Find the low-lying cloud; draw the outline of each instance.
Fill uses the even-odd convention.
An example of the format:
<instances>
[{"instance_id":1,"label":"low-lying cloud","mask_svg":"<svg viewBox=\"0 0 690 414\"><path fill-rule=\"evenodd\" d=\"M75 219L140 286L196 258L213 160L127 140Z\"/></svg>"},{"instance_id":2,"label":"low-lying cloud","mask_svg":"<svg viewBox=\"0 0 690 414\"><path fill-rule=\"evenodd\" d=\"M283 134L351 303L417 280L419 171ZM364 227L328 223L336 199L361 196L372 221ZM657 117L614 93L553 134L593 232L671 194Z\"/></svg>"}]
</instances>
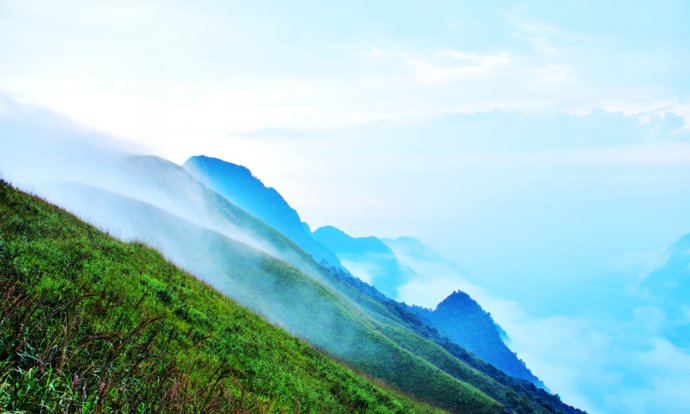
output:
<instances>
[{"instance_id":1,"label":"low-lying cloud","mask_svg":"<svg viewBox=\"0 0 690 414\"><path fill-rule=\"evenodd\" d=\"M620 298L612 298L608 309L602 308L595 314L582 310L581 314L560 314L555 308L551 315L536 317L530 314L516 302L493 296L452 265L439 261L423 261L396 250L399 259L416 271L419 277L399 288L400 300L434 309L452 290L460 289L470 294L494 319L507 333L510 339L508 345L547 386L570 404L594 414L609 414L624 413L645 414L689 412L690 404L687 395L690 385L690 355L687 350L678 347L662 336L662 331L669 320L663 311L653 306L635 306L630 304L627 310L616 309L630 293L622 289L615 292ZM588 306L588 302L581 302L584 309Z\"/></svg>"}]
</instances>

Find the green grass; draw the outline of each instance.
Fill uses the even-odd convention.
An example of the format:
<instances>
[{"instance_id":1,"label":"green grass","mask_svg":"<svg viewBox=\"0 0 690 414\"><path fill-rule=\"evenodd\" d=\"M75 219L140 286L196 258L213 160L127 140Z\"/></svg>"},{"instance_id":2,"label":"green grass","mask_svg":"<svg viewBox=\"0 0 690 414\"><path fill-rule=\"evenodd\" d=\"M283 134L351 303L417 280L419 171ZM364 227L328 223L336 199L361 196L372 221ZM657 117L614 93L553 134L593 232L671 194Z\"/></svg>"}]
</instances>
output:
<instances>
[{"instance_id":1,"label":"green grass","mask_svg":"<svg viewBox=\"0 0 690 414\"><path fill-rule=\"evenodd\" d=\"M165 260L157 251L138 242L123 243L57 208L14 189L3 181L0 185L0 408L4 412L265 412L322 412L437 413L441 410L416 401L341 364L292 335L272 325Z\"/></svg>"},{"instance_id":2,"label":"green grass","mask_svg":"<svg viewBox=\"0 0 690 414\"><path fill-rule=\"evenodd\" d=\"M279 260L244 244L146 203L95 187L68 185L73 194L69 206L98 199L99 209L90 209L97 218L118 217L105 225L110 228L127 228L150 238L155 247L174 258L176 263L192 271L223 294L260 313L274 325L284 327L296 336L340 359L361 372L390 384L417 398L455 412L494 412L503 405L517 412L571 412L555 397L523 381L510 378L456 345L441 337L411 313L393 302L368 294L312 260L310 256L284 236L216 194L197 183L178 167L158 158L151 163L144 157L134 157L135 163L127 165L134 181L147 182L152 192L165 193L178 204L215 217L218 227L235 226L264 241L286 261ZM145 286L170 301L166 304L177 317L208 315L201 304L177 303L178 282L157 280L163 285ZM209 334L219 337L212 327ZM147 172L133 174L139 168Z\"/></svg>"}]
</instances>

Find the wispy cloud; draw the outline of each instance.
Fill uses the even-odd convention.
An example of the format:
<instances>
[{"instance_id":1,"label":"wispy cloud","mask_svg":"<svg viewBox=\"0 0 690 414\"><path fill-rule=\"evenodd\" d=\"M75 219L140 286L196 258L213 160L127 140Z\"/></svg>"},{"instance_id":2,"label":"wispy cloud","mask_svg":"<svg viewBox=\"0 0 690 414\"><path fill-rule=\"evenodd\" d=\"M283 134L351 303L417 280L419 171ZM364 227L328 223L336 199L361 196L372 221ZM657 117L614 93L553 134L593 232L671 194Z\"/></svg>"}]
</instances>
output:
<instances>
[{"instance_id":1,"label":"wispy cloud","mask_svg":"<svg viewBox=\"0 0 690 414\"><path fill-rule=\"evenodd\" d=\"M566 17L576 12L558 4L543 12L530 4L494 8L398 4L399 16L356 1L341 11L361 24L337 20L323 8L314 8L315 17L273 2L268 6L211 3L183 4L101 2L96 6L80 0L72 0L56 6L45 1L8 2L0 19L2 42L7 46L0 57L0 87L29 103L44 106L97 129L151 144L178 161L196 151L188 147L189 136L205 147L212 147L233 131L251 131L270 128L304 129L387 120L416 122L445 113L519 109L530 113L588 111L595 107L624 110L628 113L657 110L688 115L684 89L666 86L664 71L685 65L676 53L642 61L660 63L643 68L623 62L631 55L610 48L610 44L626 44L629 51L636 44L634 35L617 38L617 42L598 42L601 32L588 31L586 26ZM581 7L599 16L606 11L586 3ZM587 41L588 48L572 46ZM668 101L681 103L667 108Z\"/></svg>"},{"instance_id":2,"label":"wispy cloud","mask_svg":"<svg viewBox=\"0 0 690 414\"><path fill-rule=\"evenodd\" d=\"M409 52L389 52L379 49L373 49L370 55L378 57L392 57L402 60L406 66L412 70L415 76L422 80L429 81L438 81L447 78L483 73L510 65L511 59L507 53L488 55L481 55L473 53L462 52L445 48L425 55Z\"/></svg>"},{"instance_id":3,"label":"wispy cloud","mask_svg":"<svg viewBox=\"0 0 690 414\"><path fill-rule=\"evenodd\" d=\"M527 20L518 13L509 13L508 20L517 31L513 35L514 37L526 40L531 43L535 51L541 53L553 53L558 52L558 49L552 45L552 38L561 36L558 30L542 22Z\"/></svg>"},{"instance_id":4,"label":"wispy cloud","mask_svg":"<svg viewBox=\"0 0 690 414\"><path fill-rule=\"evenodd\" d=\"M261 129L248 131L237 131L230 133L230 137L247 138L306 138L319 136L318 134L311 132L292 129L280 128L265 128Z\"/></svg>"}]
</instances>

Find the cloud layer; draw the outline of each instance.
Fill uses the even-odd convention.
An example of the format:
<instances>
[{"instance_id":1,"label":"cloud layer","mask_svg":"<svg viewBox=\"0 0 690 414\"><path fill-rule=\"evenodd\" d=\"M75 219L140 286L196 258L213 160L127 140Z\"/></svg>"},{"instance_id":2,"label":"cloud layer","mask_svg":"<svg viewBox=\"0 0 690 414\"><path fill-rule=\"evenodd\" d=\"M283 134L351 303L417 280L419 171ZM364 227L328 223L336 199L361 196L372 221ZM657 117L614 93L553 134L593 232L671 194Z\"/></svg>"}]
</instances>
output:
<instances>
[{"instance_id":1,"label":"cloud layer","mask_svg":"<svg viewBox=\"0 0 690 414\"><path fill-rule=\"evenodd\" d=\"M619 288L608 291L608 306L598 308L594 315L585 309L571 310L566 314L556 307L551 309L551 315L539 317L530 314L517 302L500 298L478 286L456 265L440 258L427 259L408 254L404 250L394 249L398 258L417 273L418 277L399 289L400 300L433 309L453 290L459 289L468 293L481 304L506 331L510 339L508 345L547 386L570 404L593 413L673 413L689 411L690 403L686 397L690 384L687 371L690 366L690 353L677 347L661 335L668 317L658 308L634 305L628 292ZM579 303L582 309L594 305L586 300ZM590 293L598 287L594 285L589 288Z\"/></svg>"},{"instance_id":2,"label":"cloud layer","mask_svg":"<svg viewBox=\"0 0 690 414\"><path fill-rule=\"evenodd\" d=\"M180 163L197 149L222 146L222 138L233 132L270 128L308 128L359 124L373 121L416 122L454 112L472 113L497 108L538 113L588 112L594 108L635 113L690 115L688 72L688 27L679 16L687 15L687 6L672 2L618 6L587 2L546 6L538 2L502 2L491 5L415 2L353 2L337 6L308 1L288 7L277 0L251 3L206 1L92 2L71 0L56 5L46 1L3 1L0 19L0 88L26 102L47 107L91 127L145 143Z\"/></svg>"}]
</instances>

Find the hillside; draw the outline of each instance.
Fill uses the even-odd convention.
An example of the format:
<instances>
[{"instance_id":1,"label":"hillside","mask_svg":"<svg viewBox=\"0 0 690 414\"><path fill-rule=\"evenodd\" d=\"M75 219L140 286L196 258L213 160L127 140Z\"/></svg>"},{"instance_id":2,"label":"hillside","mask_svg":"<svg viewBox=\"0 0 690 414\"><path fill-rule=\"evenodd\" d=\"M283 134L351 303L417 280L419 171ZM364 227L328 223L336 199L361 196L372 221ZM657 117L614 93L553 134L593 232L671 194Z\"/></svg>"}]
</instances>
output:
<instances>
[{"instance_id":1,"label":"hillside","mask_svg":"<svg viewBox=\"0 0 690 414\"><path fill-rule=\"evenodd\" d=\"M301 220L298 214L275 189L266 186L245 167L210 157L202 156L192 156L182 166L190 175L240 208L266 223L286 236L315 258L317 262L325 261L331 266L340 266L340 262L335 254L312 238L309 226Z\"/></svg>"},{"instance_id":2,"label":"hillside","mask_svg":"<svg viewBox=\"0 0 690 414\"><path fill-rule=\"evenodd\" d=\"M575 412L556 398L526 382L507 376L441 336L400 305L360 284L350 282L356 279L336 268L325 269L289 239L197 182L177 165L155 157L133 157L119 161L120 185L108 185L151 202L147 202L109 190L78 184L55 184L50 195L80 214L125 236L145 240L161 250L175 262L193 270L201 278L217 287L226 295L259 312L274 323L286 328L370 375L394 385L417 397L456 411L466 410L468 406L494 406L496 400L508 407L526 406L537 412Z\"/></svg>"},{"instance_id":3,"label":"hillside","mask_svg":"<svg viewBox=\"0 0 690 414\"><path fill-rule=\"evenodd\" d=\"M388 308L361 296L357 291L348 289L349 296L343 297L296 269L257 250L139 201L97 188L74 185L61 185L74 193L70 204L78 208L80 203L98 199L101 210L91 207L92 217L107 217L114 212L126 211L129 215L117 217L117 221L129 235L145 236L156 243L156 247L169 254L185 267L193 269L206 281L249 308L257 310L266 318L306 339L311 343L336 355L368 373L395 385L413 394L431 401L445 401L444 405L459 408L478 398L487 398L472 387L453 378L458 376L496 394L501 395L493 382L431 344L409 332ZM404 350L398 343L410 340L421 342L412 348L419 352L432 353L424 358ZM446 374L434 365L442 362L452 369L453 376ZM323 277L332 277L330 273L323 271ZM428 378L428 383L421 383L420 378ZM403 376L402 371L413 371Z\"/></svg>"},{"instance_id":4,"label":"hillside","mask_svg":"<svg viewBox=\"0 0 690 414\"><path fill-rule=\"evenodd\" d=\"M218 193L287 236L316 258L335 253L349 271L390 298L397 298L397 288L416 276L415 271L401 262L400 258L417 265L422 262L445 266L457 273L463 272L454 263L444 259L417 239L406 237L395 239L379 239L375 237L363 237L355 238L332 226L321 227L310 234L308 227L275 189L267 187L246 168L219 159L203 156L193 156L182 165L190 174ZM472 299L468 298L474 305L451 310L452 306L442 306L435 313L415 306L414 312L442 334L510 375L525 379L543 387L543 385L506 346L498 335L496 325ZM332 257L325 262L333 263Z\"/></svg>"},{"instance_id":5,"label":"hillside","mask_svg":"<svg viewBox=\"0 0 690 414\"><path fill-rule=\"evenodd\" d=\"M321 227L310 234L308 227L275 189L267 187L246 168L219 159L203 156L193 156L182 165L188 172L209 187L287 236L316 258L335 254L348 271L373 286L389 298L398 298L397 289L418 275L405 262L415 265L432 263L437 267L430 271L436 273L438 266L448 268L451 272L462 273L458 266L445 259L416 239L403 236L395 240L372 237L352 237L332 226ZM459 311L440 312L423 314L424 309L415 307L413 311L430 325L436 328L452 341L471 351L510 375L528 380L539 386L545 387L505 345L500 337L493 334L498 330L492 319L477 305L478 309L467 307ZM428 271L428 266L420 266L423 272ZM325 259L325 263L334 263L334 259Z\"/></svg>"},{"instance_id":6,"label":"hillside","mask_svg":"<svg viewBox=\"0 0 690 414\"><path fill-rule=\"evenodd\" d=\"M3 294L0 303L0 411L5 412L129 412L222 412L229 413L266 412L441 413L437 409L412 400L341 365L290 334L270 324L164 259L159 252L138 242L123 243L54 206L19 191L0 180L0 284Z\"/></svg>"}]
</instances>

